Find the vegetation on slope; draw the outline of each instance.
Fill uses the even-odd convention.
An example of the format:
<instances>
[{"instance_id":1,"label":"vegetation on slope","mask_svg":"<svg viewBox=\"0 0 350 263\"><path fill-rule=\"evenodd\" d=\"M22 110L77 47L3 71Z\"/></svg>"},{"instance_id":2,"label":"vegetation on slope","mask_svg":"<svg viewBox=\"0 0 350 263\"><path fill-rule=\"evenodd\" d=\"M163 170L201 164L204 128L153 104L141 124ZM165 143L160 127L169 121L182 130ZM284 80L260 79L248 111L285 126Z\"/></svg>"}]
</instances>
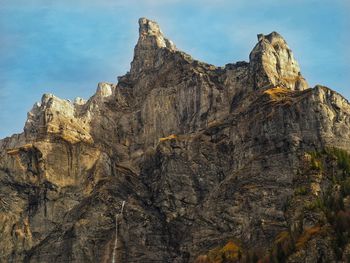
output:
<instances>
[{"instance_id":1,"label":"vegetation on slope","mask_svg":"<svg viewBox=\"0 0 350 263\"><path fill-rule=\"evenodd\" d=\"M247 263L256 263L285 262L294 254L307 249L308 243L312 240L316 238L326 239L328 237L331 239L332 249L337 260L345 260L350 263L350 254L344 250L350 243L350 154L344 150L337 148L327 148L322 151L305 153L308 157L308 165L302 172L321 174L326 182L320 193L311 191L310 181L295 188L294 194L293 198L301 200L304 204L302 217L312 213L318 217L318 222L314 226L289 229L278 234L273 242L266 251L256 248L245 249L238 245L238 242L229 241L226 245L212 249L207 255L202 255L197 258L195 263L230 263L234 262Z\"/></svg>"}]
</instances>

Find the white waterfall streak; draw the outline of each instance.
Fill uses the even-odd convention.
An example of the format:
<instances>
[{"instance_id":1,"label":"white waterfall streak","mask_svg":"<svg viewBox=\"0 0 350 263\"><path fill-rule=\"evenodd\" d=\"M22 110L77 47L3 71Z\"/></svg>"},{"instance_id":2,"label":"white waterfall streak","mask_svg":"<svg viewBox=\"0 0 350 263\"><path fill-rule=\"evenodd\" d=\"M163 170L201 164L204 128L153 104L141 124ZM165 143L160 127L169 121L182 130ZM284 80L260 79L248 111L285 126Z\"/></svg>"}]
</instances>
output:
<instances>
[{"instance_id":1,"label":"white waterfall streak","mask_svg":"<svg viewBox=\"0 0 350 263\"><path fill-rule=\"evenodd\" d=\"M116 219L115 224L116 224L115 231L115 239L114 246L113 250L112 263L115 263L116 261L117 253L116 249L117 251L118 239L118 220L119 216L122 216L125 204L125 200L124 202L123 200L121 208L120 213L116 214L116 218L114 219Z\"/></svg>"}]
</instances>

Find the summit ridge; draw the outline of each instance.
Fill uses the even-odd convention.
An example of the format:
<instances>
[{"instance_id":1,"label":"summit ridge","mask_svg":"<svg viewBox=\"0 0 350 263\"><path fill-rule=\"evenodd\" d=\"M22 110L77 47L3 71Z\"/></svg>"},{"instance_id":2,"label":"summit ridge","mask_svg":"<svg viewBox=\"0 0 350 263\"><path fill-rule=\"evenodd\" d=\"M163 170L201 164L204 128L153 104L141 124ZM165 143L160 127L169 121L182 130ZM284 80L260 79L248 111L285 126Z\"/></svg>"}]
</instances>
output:
<instances>
[{"instance_id":1,"label":"summit ridge","mask_svg":"<svg viewBox=\"0 0 350 263\"><path fill-rule=\"evenodd\" d=\"M275 32L266 35L260 34L247 62L232 63L219 67L202 62L177 49L173 43L165 37L157 23L145 18L139 18L139 34L130 70L115 83L100 82L95 93L88 101L78 98L73 102L46 93L30 111L22 133L0 140L0 262L110 262L115 259L119 262L189 262L204 263L221 262L290 262L346 262L350 255L350 246L348 232L350 204L349 178L350 167L350 104L344 97L324 86L309 87L291 50L281 35Z\"/></svg>"}]
</instances>

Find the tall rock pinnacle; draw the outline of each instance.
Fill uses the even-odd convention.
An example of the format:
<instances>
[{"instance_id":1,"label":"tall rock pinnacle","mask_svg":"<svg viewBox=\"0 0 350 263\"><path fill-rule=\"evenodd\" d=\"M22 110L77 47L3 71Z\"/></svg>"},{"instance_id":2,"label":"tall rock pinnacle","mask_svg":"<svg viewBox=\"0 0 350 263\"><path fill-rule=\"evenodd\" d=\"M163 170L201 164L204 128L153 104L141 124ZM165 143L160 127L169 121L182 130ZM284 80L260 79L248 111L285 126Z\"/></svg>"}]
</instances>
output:
<instances>
[{"instance_id":1,"label":"tall rock pinnacle","mask_svg":"<svg viewBox=\"0 0 350 263\"><path fill-rule=\"evenodd\" d=\"M155 67L160 63L160 59L157 55L160 49L176 50L176 49L173 43L164 37L160 29L159 25L155 22L145 18L139 18L139 39L134 51L134 58L131 64L131 75L135 76L142 71L151 69Z\"/></svg>"},{"instance_id":2,"label":"tall rock pinnacle","mask_svg":"<svg viewBox=\"0 0 350 263\"><path fill-rule=\"evenodd\" d=\"M273 32L268 35L258 34L258 42L250 54L251 72L253 72L255 84L256 87L262 87L270 84L283 86L292 90L304 90L309 86L301 75L299 66L286 42L281 35L276 32Z\"/></svg>"},{"instance_id":3,"label":"tall rock pinnacle","mask_svg":"<svg viewBox=\"0 0 350 263\"><path fill-rule=\"evenodd\" d=\"M155 22L145 18L140 18L139 21L139 42L138 42L141 46L151 48L166 48L175 49L175 47L172 42L165 38L158 24Z\"/></svg>"}]
</instances>

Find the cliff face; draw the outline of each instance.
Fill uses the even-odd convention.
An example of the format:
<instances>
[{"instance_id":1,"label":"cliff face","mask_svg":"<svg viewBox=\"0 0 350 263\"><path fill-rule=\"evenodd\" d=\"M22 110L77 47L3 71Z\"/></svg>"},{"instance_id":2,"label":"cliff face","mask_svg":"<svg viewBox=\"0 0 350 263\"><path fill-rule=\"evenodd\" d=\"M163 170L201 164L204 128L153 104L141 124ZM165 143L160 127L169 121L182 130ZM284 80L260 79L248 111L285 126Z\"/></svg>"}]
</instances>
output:
<instances>
[{"instance_id":1,"label":"cliff face","mask_svg":"<svg viewBox=\"0 0 350 263\"><path fill-rule=\"evenodd\" d=\"M159 27L155 22L142 18L130 72L119 78L117 84L100 83L96 93L87 101L80 99L70 102L46 93L30 112L23 133L0 141L0 262L113 262L113 253L117 262L216 262L256 261L268 256L291 262L327 262L346 261L350 254L347 230L342 243L338 242L336 215L343 210L345 223L350 206L346 185L349 171L342 166L350 151L350 106L347 100L332 90L321 86L309 88L285 40L276 31L266 36L258 34L258 42L250 54L250 61L218 67L197 61L177 49L173 43L164 37ZM324 204L330 195L343 204L339 210L327 210L316 202ZM116 216L120 211L123 200L125 204L123 213L118 216L118 242L115 250Z\"/></svg>"}]
</instances>

